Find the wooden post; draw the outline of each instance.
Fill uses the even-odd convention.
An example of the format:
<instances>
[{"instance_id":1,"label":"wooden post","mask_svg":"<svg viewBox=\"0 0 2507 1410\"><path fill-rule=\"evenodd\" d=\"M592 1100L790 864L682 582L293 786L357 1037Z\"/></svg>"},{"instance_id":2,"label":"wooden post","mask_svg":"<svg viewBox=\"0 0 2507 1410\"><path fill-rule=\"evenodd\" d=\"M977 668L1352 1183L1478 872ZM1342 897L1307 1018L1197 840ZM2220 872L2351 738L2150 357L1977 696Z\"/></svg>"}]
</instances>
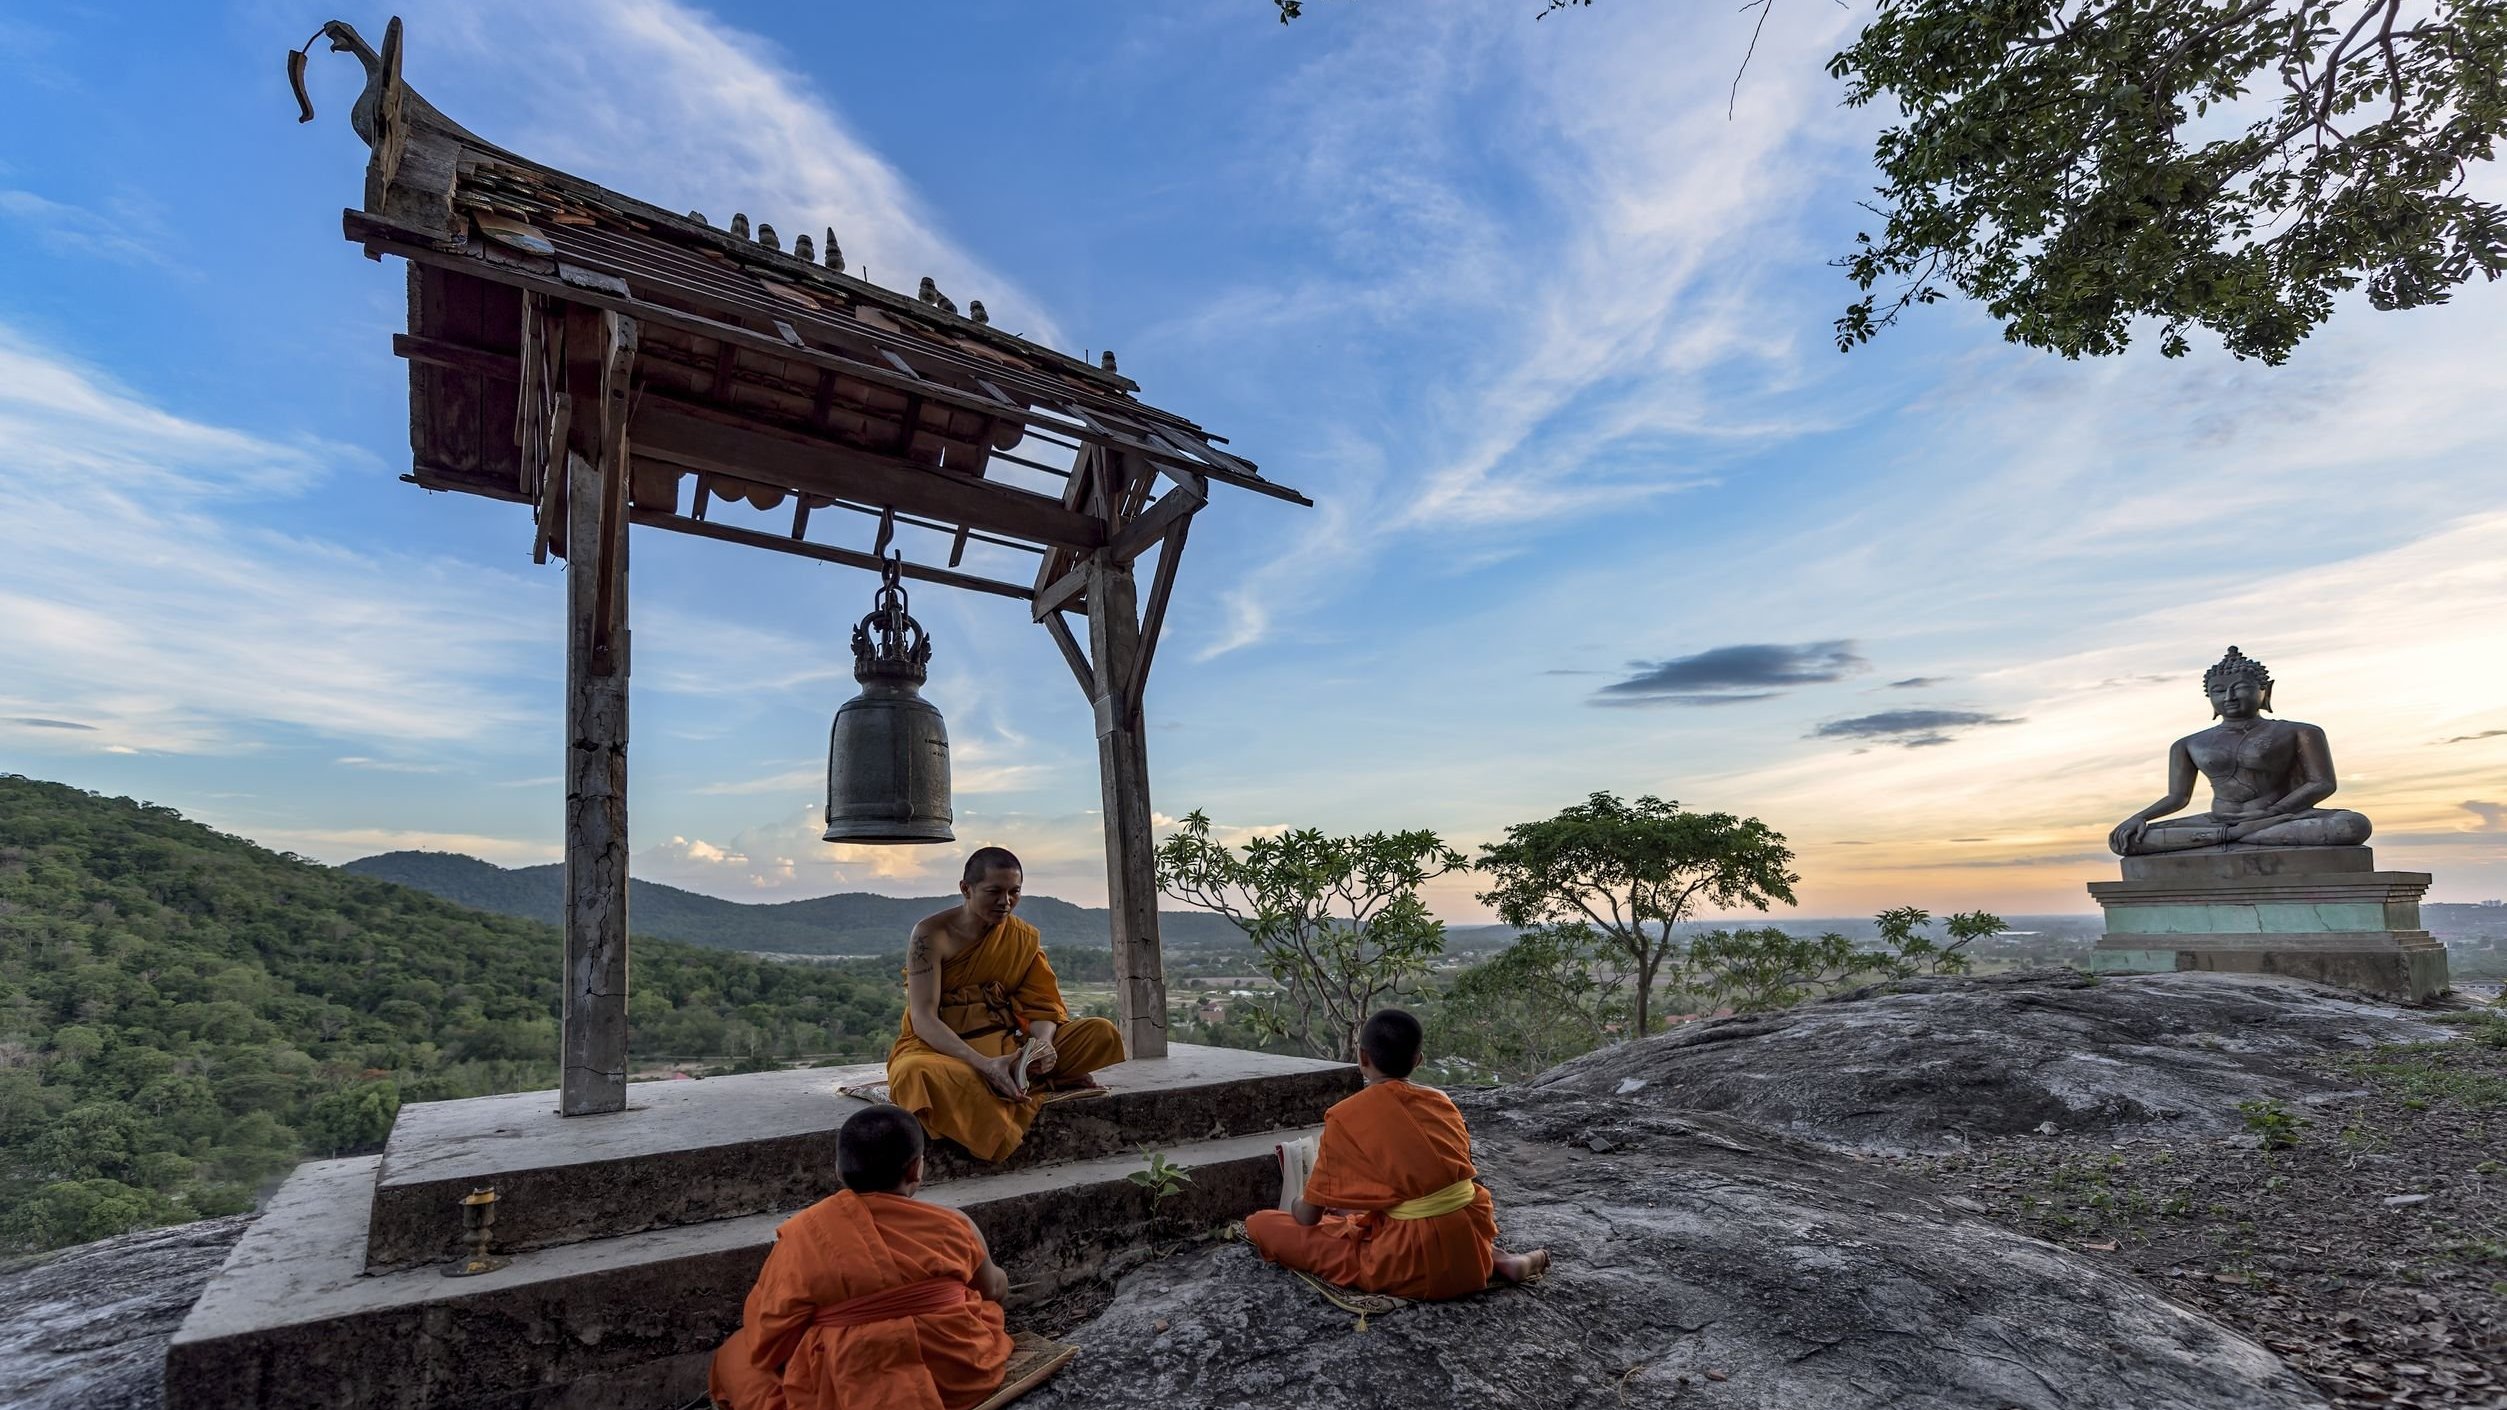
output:
<instances>
[{"instance_id":1,"label":"wooden post","mask_svg":"<svg viewBox=\"0 0 2507 1410\"><path fill-rule=\"evenodd\" d=\"M626 1108L627 1012L629 991L627 774L629 646L627 599L626 421L637 330L632 320L575 306L565 310L566 368L573 411L564 456L568 619L565 969L561 1005L561 1114L571 1116L620 1111Z\"/></svg>"},{"instance_id":2,"label":"wooden post","mask_svg":"<svg viewBox=\"0 0 2507 1410\"><path fill-rule=\"evenodd\" d=\"M565 974L562 1014L561 1112L569 1116L618 1111L626 1108L626 1016L628 993L627 893L628 874L627 779L628 704L623 591L611 603L620 620L607 653L611 669L603 674L594 663L595 604L599 601L601 474L578 454L567 456L568 617ZM624 577L623 540L615 570Z\"/></svg>"},{"instance_id":3,"label":"wooden post","mask_svg":"<svg viewBox=\"0 0 2507 1410\"><path fill-rule=\"evenodd\" d=\"M1131 1059L1166 1057L1168 1019L1159 930L1151 811L1144 733L1133 680L1146 667L1133 570L1102 549L1088 562L1086 596L1094 680L1093 701L1099 749L1118 1024Z\"/></svg>"}]
</instances>

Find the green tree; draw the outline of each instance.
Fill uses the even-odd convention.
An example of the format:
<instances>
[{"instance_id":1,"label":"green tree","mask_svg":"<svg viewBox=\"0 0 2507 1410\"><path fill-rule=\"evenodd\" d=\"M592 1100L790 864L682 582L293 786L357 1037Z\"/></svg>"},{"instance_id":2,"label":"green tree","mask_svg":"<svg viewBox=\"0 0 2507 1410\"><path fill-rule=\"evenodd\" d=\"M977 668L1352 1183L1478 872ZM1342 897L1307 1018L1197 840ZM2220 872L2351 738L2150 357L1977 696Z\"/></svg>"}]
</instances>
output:
<instances>
[{"instance_id":1,"label":"green tree","mask_svg":"<svg viewBox=\"0 0 2507 1410\"><path fill-rule=\"evenodd\" d=\"M1594 933L1580 924L1535 927L1497 955L1460 973L1446 988L1434 1014L1439 1056L1466 1060L1507 1081L1529 1076L1612 1041L1629 1013L1625 970L1597 963Z\"/></svg>"},{"instance_id":2,"label":"green tree","mask_svg":"<svg viewBox=\"0 0 2507 1410\"><path fill-rule=\"evenodd\" d=\"M388 1136L401 1101L397 1085L388 1078L328 1091L310 1103L305 1117L298 1125L298 1134L307 1147L333 1157L360 1148L380 1146Z\"/></svg>"},{"instance_id":3,"label":"green tree","mask_svg":"<svg viewBox=\"0 0 2507 1410\"><path fill-rule=\"evenodd\" d=\"M1695 987L1738 1014L1789 1008L1812 994L1882 966L1881 958L1858 950L1846 936L1832 931L1813 937L1796 936L1777 927L1714 929L1689 939L1689 960Z\"/></svg>"},{"instance_id":4,"label":"green tree","mask_svg":"<svg viewBox=\"0 0 2507 1410\"><path fill-rule=\"evenodd\" d=\"M1492 878L1491 888L1479 895L1508 924L1527 929L1546 924L1585 925L1632 974L1635 1036L1650 1033L1652 995L1663 969L1681 955L1677 929L1701 902L1721 908L1745 904L1763 912L1772 901L1793 902L1793 856L1782 837L1759 821L1722 813L1698 813L1649 795L1628 804L1605 791L1546 820L1511 826L1502 842L1484 845L1476 866Z\"/></svg>"},{"instance_id":5,"label":"green tree","mask_svg":"<svg viewBox=\"0 0 2507 1410\"><path fill-rule=\"evenodd\" d=\"M1933 919L1927 911L1909 906L1880 912L1876 919L1885 953L1885 963L1890 972L1900 976L1967 973L1973 966L1965 950L1976 940L1996 934L2006 927L2002 917L1980 911L1954 914L1943 919L1948 943L1937 942L1925 931Z\"/></svg>"},{"instance_id":6,"label":"green tree","mask_svg":"<svg viewBox=\"0 0 2507 1410\"><path fill-rule=\"evenodd\" d=\"M2012 341L2074 357L2123 351L2138 319L2157 321L2163 355L2183 355L2191 327L2210 329L2232 354L2278 364L2331 313L2336 296L2365 283L2370 306L2392 310L2445 302L2470 277L2507 274L2507 208L2475 191L2470 168L2492 159L2507 124L2507 0L2064 0L1880 0L1868 25L1828 66L1850 105L1887 104L1898 117L1876 140L1878 234L1862 233L1840 264L1864 293L1835 323L1840 349L1867 341L1913 306L1940 301L1948 288L1982 302ZM1274 0L1283 23L1301 14L1304 0ZM1594 0L1549 0L1541 14Z\"/></svg>"},{"instance_id":7,"label":"green tree","mask_svg":"<svg viewBox=\"0 0 2507 1410\"><path fill-rule=\"evenodd\" d=\"M1246 934L1279 990L1259 1012L1261 1025L1318 1055L1355 1060L1358 1029L1378 1002L1426 972L1442 949L1443 929L1417 894L1425 882L1466 866L1467 859L1427 830L1332 838L1312 828L1253 838L1240 852L1212 838L1208 816L1196 810L1157 850L1158 884L1168 895L1225 916Z\"/></svg>"}]
</instances>

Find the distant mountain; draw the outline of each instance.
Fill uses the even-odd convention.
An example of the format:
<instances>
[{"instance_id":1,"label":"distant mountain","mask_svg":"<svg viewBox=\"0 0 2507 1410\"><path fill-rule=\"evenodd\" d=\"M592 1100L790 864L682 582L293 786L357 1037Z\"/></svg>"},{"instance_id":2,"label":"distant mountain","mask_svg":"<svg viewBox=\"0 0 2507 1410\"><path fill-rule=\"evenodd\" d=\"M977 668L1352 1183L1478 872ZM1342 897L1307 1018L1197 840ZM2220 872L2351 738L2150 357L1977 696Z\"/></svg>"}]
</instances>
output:
<instances>
[{"instance_id":1,"label":"distant mountain","mask_svg":"<svg viewBox=\"0 0 2507 1410\"><path fill-rule=\"evenodd\" d=\"M954 896L903 898L857 892L779 903L742 903L709 896L657 882L634 880L629 882L629 924L634 933L724 949L801 954L899 955L915 921L956 901ZM345 871L409 886L479 910L554 923L562 922L564 887L561 863L510 869L456 852L397 851L346 862ZM1111 945L1110 913L1032 894L1021 900L1020 913L1054 945ZM1169 953L1245 948L1243 934L1222 918L1205 912L1162 912L1161 939Z\"/></svg>"}]
</instances>

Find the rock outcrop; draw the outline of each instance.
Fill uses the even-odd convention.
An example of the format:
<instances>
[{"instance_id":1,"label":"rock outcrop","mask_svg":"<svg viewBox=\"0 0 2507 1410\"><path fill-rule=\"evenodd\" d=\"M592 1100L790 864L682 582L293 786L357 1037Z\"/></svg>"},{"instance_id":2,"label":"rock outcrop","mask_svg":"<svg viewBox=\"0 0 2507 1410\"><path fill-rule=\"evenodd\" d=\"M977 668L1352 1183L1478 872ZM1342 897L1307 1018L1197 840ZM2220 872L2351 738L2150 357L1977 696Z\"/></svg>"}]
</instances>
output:
<instances>
[{"instance_id":1,"label":"rock outcrop","mask_svg":"<svg viewBox=\"0 0 2507 1410\"><path fill-rule=\"evenodd\" d=\"M1085 1351L1035 1402L1038 1410L1090 1407L1605 1407L1652 1404L1828 1410L1882 1406L2246 1410L2323 1405L2322 1397L2270 1352L2129 1278L1977 1218L1980 1207L1897 1174L1864 1154L1955 1147L1966 1135L2039 1130L2234 1130L2241 1099L2304 1101L2339 1089L2315 1071L2334 1053L2451 1035L2398 1009L2291 982L2194 974L2093 980L2069 972L1894 982L1779 1014L1706 1022L1573 1061L1521 1087L1460 1095L1508 1245L1551 1247L1557 1264L1541 1284L1378 1316L1367 1329L1240 1245L1203 1249L1132 1272L1105 1311L1072 1335Z\"/></svg>"},{"instance_id":2,"label":"rock outcrop","mask_svg":"<svg viewBox=\"0 0 2507 1410\"><path fill-rule=\"evenodd\" d=\"M1707 1022L1579 1059L1521 1087L1460 1094L1508 1244L1550 1247L1557 1265L1540 1284L1378 1315L1367 1328L1240 1244L1214 1244L1147 1264L1122 1279L1105 1309L1070 1334L1084 1354L1026 1404L1038 1410L1173 1410L1177 1407L1610 1407L1653 1404L1827 1410L1893 1405L1983 1410L2294 1410L2324 1401L2277 1357L2138 1281L1982 1219L1980 1205L1902 1174L1875 1154L1953 1148L1967 1135L2033 1132L2234 1131L2237 1101L2261 1097L2299 1104L2340 1089L2321 1073L2328 1058L2379 1043L2452 1037L2405 1011L2286 981L2192 974L2089 980L2069 972L1887 984L1776 1015ZM224 1220L110 1240L0 1274L0 1406L154 1407L162 1342L246 1221Z\"/></svg>"},{"instance_id":3,"label":"rock outcrop","mask_svg":"<svg viewBox=\"0 0 2507 1410\"><path fill-rule=\"evenodd\" d=\"M2269 1097L2300 1104L2340 1089L2309 1067L2327 1053L2454 1036L2404 1010L2347 992L2285 980L2194 972L2106 977L2056 970L1986 977L1923 978L1872 986L1777 1013L1693 1022L1648 1042L1605 1049L1560 1066L1526 1084L1525 1099L1536 1103L1566 1094L1626 1096L1646 1106L1720 1112L1841 1150L1896 1154L1954 1151L1972 1136L2017 1135L2051 1122L2059 1131L2132 1133L2162 1127L2187 1134L2217 1134L2238 1128L2240 1101Z\"/></svg>"},{"instance_id":4,"label":"rock outcrop","mask_svg":"<svg viewBox=\"0 0 2507 1410\"><path fill-rule=\"evenodd\" d=\"M195 1299L253 1219L244 1215L140 1232L77 1247L0 1270L0 1410L71 1407L81 1410L154 1410L161 1404L164 1348Z\"/></svg>"}]
</instances>

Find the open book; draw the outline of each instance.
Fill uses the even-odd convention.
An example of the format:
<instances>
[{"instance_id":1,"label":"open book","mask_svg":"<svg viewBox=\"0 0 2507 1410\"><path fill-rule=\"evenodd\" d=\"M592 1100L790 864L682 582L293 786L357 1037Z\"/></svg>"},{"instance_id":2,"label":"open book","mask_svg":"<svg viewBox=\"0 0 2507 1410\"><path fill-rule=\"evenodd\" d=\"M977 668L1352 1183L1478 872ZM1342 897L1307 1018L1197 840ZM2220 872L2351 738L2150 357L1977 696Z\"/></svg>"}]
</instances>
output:
<instances>
[{"instance_id":1,"label":"open book","mask_svg":"<svg viewBox=\"0 0 2507 1410\"><path fill-rule=\"evenodd\" d=\"M1315 1136L1305 1136L1276 1146L1281 1166L1282 1187L1277 1208L1285 1212L1292 1212L1295 1201L1300 1197L1316 1162L1319 1142Z\"/></svg>"}]
</instances>

